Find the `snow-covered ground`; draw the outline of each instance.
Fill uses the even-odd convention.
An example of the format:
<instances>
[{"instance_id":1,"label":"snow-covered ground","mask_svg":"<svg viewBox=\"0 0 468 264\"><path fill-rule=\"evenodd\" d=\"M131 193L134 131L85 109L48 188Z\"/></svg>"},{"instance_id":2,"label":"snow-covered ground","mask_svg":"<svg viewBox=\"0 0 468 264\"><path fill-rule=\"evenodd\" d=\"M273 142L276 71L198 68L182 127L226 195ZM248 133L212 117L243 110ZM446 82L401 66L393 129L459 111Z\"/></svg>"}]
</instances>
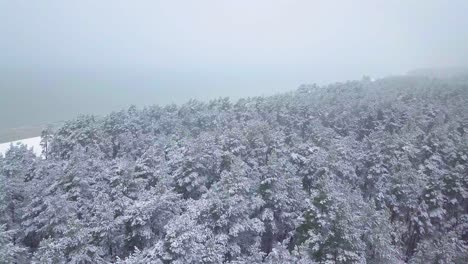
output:
<instances>
[{"instance_id":1,"label":"snow-covered ground","mask_svg":"<svg viewBox=\"0 0 468 264\"><path fill-rule=\"evenodd\" d=\"M29 138L0 144L0 154L5 154L5 152L9 149L11 144L13 144L15 145L20 143L23 144L27 145L28 148L33 148L34 153L38 156L41 154L42 149L40 145L41 137L32 137L34 138Z\"/></svg>"}]
</instances>

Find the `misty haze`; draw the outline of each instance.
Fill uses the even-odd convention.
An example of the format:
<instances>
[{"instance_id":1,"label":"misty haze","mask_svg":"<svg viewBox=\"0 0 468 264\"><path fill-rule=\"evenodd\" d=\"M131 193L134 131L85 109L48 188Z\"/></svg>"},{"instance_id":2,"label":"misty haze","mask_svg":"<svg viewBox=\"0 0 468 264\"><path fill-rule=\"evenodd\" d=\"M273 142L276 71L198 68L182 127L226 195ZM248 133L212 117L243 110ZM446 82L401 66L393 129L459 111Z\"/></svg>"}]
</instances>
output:
<instances>
[{"instance_id":1,"label":"misty haze","mask_svg":"<svg viewBox=\"0 0 468 264\"><path fill-rule=\"evenodd\" d=\"M211 1L109 1L0 1L0 243L0 263L118 263L122 264L159 263L326 263L468 263L468 15L468 1L373 1L369 0L295 1Z\"/></svg>"}]
</instances>

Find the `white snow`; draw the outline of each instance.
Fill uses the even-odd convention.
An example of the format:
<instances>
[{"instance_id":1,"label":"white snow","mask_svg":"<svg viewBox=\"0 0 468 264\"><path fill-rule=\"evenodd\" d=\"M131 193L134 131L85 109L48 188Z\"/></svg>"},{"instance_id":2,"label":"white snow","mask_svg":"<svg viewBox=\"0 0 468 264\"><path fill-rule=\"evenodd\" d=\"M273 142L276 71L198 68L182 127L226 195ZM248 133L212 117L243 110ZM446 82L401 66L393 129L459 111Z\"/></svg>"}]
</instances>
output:
<instances>
[{"instance_id":1,"label":"white snow","mask_svg":"<svg viewBox=\"0 0 468 264\"><path fill-rule=\"evenodd\" d=\"M42 151L42 149L40 145L41 137L32 137L34 138L30 138L14 141L0 144L0 154L5 154L5 152L9 149L11 144L15 145L20 143L26 145L27 145L28 148L33 148L33 152L38 156L40 156Z\"/></svg>"}]
</instances>

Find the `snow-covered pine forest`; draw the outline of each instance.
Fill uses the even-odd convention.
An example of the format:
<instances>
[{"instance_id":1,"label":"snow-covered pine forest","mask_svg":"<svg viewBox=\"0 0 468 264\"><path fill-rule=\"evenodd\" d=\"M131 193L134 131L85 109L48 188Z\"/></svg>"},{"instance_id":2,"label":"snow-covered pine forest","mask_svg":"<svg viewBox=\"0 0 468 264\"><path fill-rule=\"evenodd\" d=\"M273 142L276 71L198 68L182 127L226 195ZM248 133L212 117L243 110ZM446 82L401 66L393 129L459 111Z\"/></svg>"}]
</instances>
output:
<instances>
[{"instance_id":1,"label":"snow-covered pine forest","mask_svg":"<svg viewBox=\"0 0 468 264\"><path fill-rule=\"evenodd\" d=\"M237 100L221 99L208 102L190 101L182 105L154 106L141 109L134 107L102 117L84 116L68 122L55 131L44 131L42 140L43 156L37 157L25 147L13 146L0 161L0 263L363 263L468 263L468 78L435 79L413 76L399 76L370 81L366 79L322 86L303 86L289 93Z\"/></svg>"}]
</instances>

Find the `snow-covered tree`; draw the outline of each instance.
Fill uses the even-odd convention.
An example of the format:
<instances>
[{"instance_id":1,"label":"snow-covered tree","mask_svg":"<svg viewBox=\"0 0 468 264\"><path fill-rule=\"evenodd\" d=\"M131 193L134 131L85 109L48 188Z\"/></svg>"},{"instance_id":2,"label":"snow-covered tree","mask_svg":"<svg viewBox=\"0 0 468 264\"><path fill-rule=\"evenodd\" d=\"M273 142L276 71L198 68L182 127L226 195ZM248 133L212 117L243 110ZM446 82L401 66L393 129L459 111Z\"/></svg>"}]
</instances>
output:
<instances>
[{"instance_id":1,"label":"snow-covered tree","mask_svg":"<svg viewBox=\"0 0 468 264\"><path fill-rule=\"evenodd\" d=\"M306 85L288 93L241 99L232 103L226 98L203 102L192 100L182 105L153 106L140 109L134 106L102 117L82 116L42 135L43 157L39 158L24 146L13 146L0 159L0 263L243 263L467 263L468 239L468 91L465 79L433 79L411 76L401 76L375 80L350 81L323 86Z\"/></svg>"}]
</instances>

